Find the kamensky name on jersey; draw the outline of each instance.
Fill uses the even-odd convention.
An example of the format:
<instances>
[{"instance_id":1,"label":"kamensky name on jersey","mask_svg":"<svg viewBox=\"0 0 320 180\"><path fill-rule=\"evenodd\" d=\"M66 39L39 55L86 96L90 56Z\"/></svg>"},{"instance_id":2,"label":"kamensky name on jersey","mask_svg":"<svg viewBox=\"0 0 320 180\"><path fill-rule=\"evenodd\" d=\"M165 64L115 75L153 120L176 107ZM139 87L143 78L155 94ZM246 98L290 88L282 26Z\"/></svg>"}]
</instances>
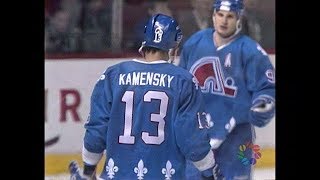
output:
<instances>
[{"instance_id":1,"label":"kamensky name on jersey","mask_svg":"<svg viewBox=\"0 0 320 180\"><path fill-rule=\"evenodd\" d=\"M147 85L159 86L171 88L171 83L174 77L174 76L169 75L167 74L163 74L151 72L131 72L133 73L121 74L119 76L119 85L136 85L140 86Z\"/></svg>"}]
</instances>

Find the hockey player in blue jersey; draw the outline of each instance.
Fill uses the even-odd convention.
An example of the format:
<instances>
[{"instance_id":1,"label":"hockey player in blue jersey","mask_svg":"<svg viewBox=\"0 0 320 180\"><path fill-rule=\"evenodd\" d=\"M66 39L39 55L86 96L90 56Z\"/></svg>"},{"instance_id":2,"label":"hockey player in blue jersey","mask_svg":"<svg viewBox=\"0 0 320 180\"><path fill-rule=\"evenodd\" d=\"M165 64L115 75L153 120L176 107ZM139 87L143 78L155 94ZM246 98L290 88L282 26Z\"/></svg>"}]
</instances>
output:
<instances>
[{"instance_id":1,"label":"hockey player in blue jersey","mask_svg":"<svg viewBox=\"0 0 320 180\"><path fill-rule=\"evenodd\" d=\"M242 145L254 144L255 140L255 134L254 127L265 127L275 115L275 80L274 69L267 54L259 44L249 37L240 33L241 27L241 21L243 10L243 4L242 0L216 0L213 4L213 12L212 16L214 27L201 30L192 35L184 44L181 52L179 66L189 70L194 76L195 82L203 92L206 105L206 111L214 115L215 123L210 134L211 140L210 142L215 153L216 161L220 167L223 175L229 180L237 180L252 179L253 157L252 149L247 147L240 159L239 152L239 147ZM188 179L193 180L206 175L197 171L190 162L186 171ZM244 156L249 162L243 162Z\"/></svg>"},{"instance_id":2,"label":"hockey player in blue jersey","mask_svg":"<svg viewBox=\"0 0 320 180\"><path fill-rule=\"evenodd\" d=\"M84 165L83 171L79 169L77 162L71 162L69 168L71 175L71 179L95 179L95 169L106 149L106 159L100 179L116 179L125 180L140 179L165 180L174 179L181 180L185 179L186 158L190 160L200 171L209 171L213 180L221 177L215 163L213 151L211 150L210 141L207 130L212 126L211 116L203 111L204 107L202 94L192 80L193 76L188 71L169 62L170 56L176 52L178 45L182 38L182 33L176 21L170 17L162 14L158 14L150 18L145 28L145 38L139 51L143 55L144 61L135 59L117 64L106 69L97 82L92 93L90 113L86 123L82 154Z\"/></svg>"}]
</instances>

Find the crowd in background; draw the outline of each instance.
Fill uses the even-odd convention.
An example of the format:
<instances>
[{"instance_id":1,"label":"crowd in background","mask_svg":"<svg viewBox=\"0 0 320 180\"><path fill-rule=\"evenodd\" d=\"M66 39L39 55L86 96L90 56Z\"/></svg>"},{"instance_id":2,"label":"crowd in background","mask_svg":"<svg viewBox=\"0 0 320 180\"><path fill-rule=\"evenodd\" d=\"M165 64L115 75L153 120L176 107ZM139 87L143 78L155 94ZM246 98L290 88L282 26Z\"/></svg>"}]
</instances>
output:
<instances>
[{"instance_id":1,"label":"crowd in background","mask_svg":"<svg viewBox=\"0 0 320 180\"><path fill-rule=\"evenodd\" d=\"M45 0L45 54L66 53L95 53L106 52L110 53L117 52L136 52L141 44L144 27L147 19L152 15L156 13L162 13L172 16L178 20L184 35L183 43L190 35L197 31L208 27L212 27L212 5L214 0ZM275 49L275 0L244 0L245 6L243 25L242 31L260 43L266 50ZM120 45L115 47L112 41L115 34L121 32L121 38L116 39ZM120 21L122 25L121 29L113 28L114 22ZM122 16L114 15L118 12L122 12ZM114 6L115 2L119 6Z\"/></svg>"}]
</instances>

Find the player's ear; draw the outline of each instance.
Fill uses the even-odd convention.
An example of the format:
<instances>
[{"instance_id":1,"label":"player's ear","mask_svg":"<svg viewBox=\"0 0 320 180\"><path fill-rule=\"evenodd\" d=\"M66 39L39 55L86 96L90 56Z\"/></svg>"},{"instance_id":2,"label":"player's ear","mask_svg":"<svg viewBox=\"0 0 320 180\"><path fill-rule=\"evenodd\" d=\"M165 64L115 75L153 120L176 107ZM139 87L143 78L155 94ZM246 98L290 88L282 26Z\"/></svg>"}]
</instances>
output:
<instances>
[{"instance_id":1,"label":"player's ear","mask_svg":"<svg viewBox=\"0 0 320 180\"><path fill-rule=\"evenodd\" d=\"M215 15L213 14L212 16L213 26L215 26Z\"/></svg>"},{"instance_id":2,"label":"player's ear","mask_svg":"<svg viewBox=\"0 0 320 180\"><path fill-rule=\"evenodd\" d=\"M215 20L216 10L213 10L212 15L213 26L215 24Z\"/></svg>"},{"instance_id":3,"label":"player's ear","mask_svg":"<svg viewBox=\"0 0 320 180\"><path fill-rule=\"evenodd\" d=\"M236 25L237 29L241 29L242 27L242 18L239 18L236 23Z\"/></svg>"}]
</instances>

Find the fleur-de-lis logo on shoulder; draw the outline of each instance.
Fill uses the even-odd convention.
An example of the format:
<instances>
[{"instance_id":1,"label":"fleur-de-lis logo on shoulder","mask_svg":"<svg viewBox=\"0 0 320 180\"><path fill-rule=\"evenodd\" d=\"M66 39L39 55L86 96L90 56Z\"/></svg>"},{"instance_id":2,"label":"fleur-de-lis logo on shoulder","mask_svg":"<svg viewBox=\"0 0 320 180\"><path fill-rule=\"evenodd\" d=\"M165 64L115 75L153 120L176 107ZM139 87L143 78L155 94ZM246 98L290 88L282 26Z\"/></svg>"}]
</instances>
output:
<instances>
[{"instance_id":1,"label":"fleur-de-lis logo on shoulder","mask_svg":"<svg viewBox=\"0 0 320 180\"><path fill-rule=\"evenodd\" d=\"M97 81L102 80L104 80L106 76L104 73L107 71L105 69L104 71L101 75Z\"/></svg>"},{"instance_id":2,"label":"fleur-de-lis logo on shoulder","mask_svg":"<svg viewBox=\"0 0 320 180\"><path fill-rule=\"evenodd\" d=\"M232 131L236 124L236 122L234 118L235 117L231 117L231 118L227 124L225 124L225 129L230 133Z\"/></svg>"},{"instance_id":3,"label":"fleur-de-lis logo on shoulder","mask_svg":"<svg viewBox=\"0 0 320 180\"><path fill-rule=\"evenodd\" d=\"M138 163L138 167L136 167L134 168L134 172L136 173L139 180L143 179L145 173L146 174L148 172L147 168L144 167L144 164L142 160L140 158L140 161Z\"/></svg>"},{"instance_id":4,"label":"fleur-de-lis logo on shoulder","mask_svg":"<svg viewBox=\"0 0 320 180\"><path fill-rule=\"evenodd\" d=\"M109 178L112 179L113 179L116 171L117 173L119 169L117 166L116 167L112 158L110 158L108 162L108 165L106 167L106 171L109 173L107 173Z\"/></svg>"},{"instance_id":5,"label":"fleur-de-lis logo on shoulder","mask_svg":"<svg viewBox=\"0 0 320 180\"><path fill-rule=\"evenodd\" d=\"M172 168L172 165L170 161L168 160L166 164L166 168L162 168L162 174L166 175L165 176L165 180L170 180L172 176L175 172L175 169Z\"/></svg>"}]
</instances>

